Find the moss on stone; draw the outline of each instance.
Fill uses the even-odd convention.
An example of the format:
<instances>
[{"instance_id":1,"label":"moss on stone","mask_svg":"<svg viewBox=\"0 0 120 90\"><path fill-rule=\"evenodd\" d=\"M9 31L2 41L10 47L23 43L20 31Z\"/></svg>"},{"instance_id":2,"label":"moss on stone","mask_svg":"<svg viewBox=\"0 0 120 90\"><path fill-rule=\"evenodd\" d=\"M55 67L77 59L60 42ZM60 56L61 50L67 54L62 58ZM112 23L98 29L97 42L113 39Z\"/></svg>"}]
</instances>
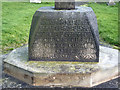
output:
<instances>
[{"instance_id":1,"label":"moss on stone","mask_svg":"<svg viewBox=\"0 0 120 90\"><path fill-rule=\"evenodd\" d=\"M47 64L52 65L61 64L59 65L66 64L98 64L98 62L70 62L66 61L68 62L60 61L28 61L27 63L31 64L35 64L34 63L38 65L42 64L43 65Z\"/></svg>"}]
</instances>

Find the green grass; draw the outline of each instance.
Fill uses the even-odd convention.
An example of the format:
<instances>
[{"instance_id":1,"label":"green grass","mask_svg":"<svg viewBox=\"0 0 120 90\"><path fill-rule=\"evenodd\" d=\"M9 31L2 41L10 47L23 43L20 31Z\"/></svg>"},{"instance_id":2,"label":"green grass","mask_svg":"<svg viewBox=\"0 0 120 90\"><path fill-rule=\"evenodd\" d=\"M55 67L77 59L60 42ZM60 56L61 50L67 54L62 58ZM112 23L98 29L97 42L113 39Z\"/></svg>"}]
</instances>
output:
<instances>
[{"instance_id":1,"label":"green grass","mask_svg":"<svg viewBox=\"0 0 120 90\"><path fill-rule=\"evenodd\" d=\"M105 42L110 44L112 45L119 46L120 48L120 42L118 42L118 4L117 2L115 6L107 6L105 2L105 4L90 3L88 6L92 7L92 8L94 11L97 17L98 27L100 36L100 40L101 42Z\"/></svg>"},{"instance_id":2,"label":"green grass","mask_svg":"<svg viewBox=\"0 0 120 90\"><path fill-rule=\"evenodd\" d=\"M45 6L53 6L53 3L48 3L50 4L46 3L38 4L30 3L10 2L5 3L7 2L3 3L2 4L2 31L2 45L3 53L5 53L14 49L15 48L16 48L28 43L28 42L30 27L33 15L38 8Z\"/></svg>"},{"instance_id":3,"label":"green grass","mask_svg":"<svg viewBox=\"0 0 120 90\"><path fill-rule=\"evenodd\" d=\"M119 19L118 24L118 34L119 34L118 38L118 42L120 42L120 3L119 1L118 10L118 21Z\"/></svg>"},{"instance_id":4,"label":"green grass","mask_svg":"<svg viewBox=\"0 0 120 90\"><path fill-rule=\"evenodd\" d=\"M39 4L29 3L11 2L6 2L2 3L2 45L3 53L6 53L16 48L28 43L30 27L32 19L32 17L36 10L41 7L46 6L52 6L55 4L51 3L43 3ZM100 41L105 42L112 45L119 46L120 46L120 43L118 41L118 4L115 6L114 7L108 6L105 4L100 4L90 3L88 6L92 7L97 17L99 30L100 36Z\"/></svg>"}]
</instances>

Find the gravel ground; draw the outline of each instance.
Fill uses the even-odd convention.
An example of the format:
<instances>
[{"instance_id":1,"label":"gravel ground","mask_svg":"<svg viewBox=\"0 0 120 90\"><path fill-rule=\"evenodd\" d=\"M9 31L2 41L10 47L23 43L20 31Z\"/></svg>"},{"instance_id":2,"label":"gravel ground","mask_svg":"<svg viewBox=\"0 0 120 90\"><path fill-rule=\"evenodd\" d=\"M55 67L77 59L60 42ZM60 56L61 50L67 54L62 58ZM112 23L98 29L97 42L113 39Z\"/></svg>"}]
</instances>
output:
<instances>
[{"instance_id":1,"label":"gravel ground","mask_svg":"<svg viewBox=\"0 0 120 90\"><path fill-rule=\"evenodd\" d=\"M33 87L17 79L15 79L15 78L3 73L3 79L2 88L31 88Z\"/></svg>"},{"instance_id":2,"label":"gravel ground","mask_svg":"<svg viewBox=\"0 0 120 90\"><path fill-rule=\"evenodd\" d=\"M119 84L120 84L118 81L118 78L120 81L120 77L115 79L114 79L107 82L101 84L94 87L92 88L119 88L118 85Z\"/></svg>"}]
</instances>

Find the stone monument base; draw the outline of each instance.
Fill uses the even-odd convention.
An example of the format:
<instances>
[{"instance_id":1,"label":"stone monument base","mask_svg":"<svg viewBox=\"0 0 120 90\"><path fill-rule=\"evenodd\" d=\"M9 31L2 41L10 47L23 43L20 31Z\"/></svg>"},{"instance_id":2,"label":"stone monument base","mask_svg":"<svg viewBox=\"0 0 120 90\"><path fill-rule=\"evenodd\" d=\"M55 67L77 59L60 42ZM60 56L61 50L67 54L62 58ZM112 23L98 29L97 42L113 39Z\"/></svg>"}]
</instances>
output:
<instances>
[{"instance_id":1,"label":"stone monument base","mask_svg":"<svg viewBox=\"0 0 120 90\"><path fill-rule=\"evenodd\" d=\"M92 87L96 85L100 84L104 82L115 78L119 76L118 65L120 64L118 61L118 50L113 49L101 46L100 47L100 61L99 63L89 62L88 63L84 62L67 62L45 61L28 61L28 46L26 46L24 47L18 48L12 51L4 61L3 60L4 66L4 72L14 77L27 83L31 85L37 86L41 86L58 87Z\"/></svg>"},{"instance_id":2,"label":"stone monument base","mask_svg":"<svg viewBox=\"0 0 120 90\"><path fill-rule=\"evenodd\" d=\"M37 10L34 15L32 21L29 38L29 54L28 52L29 60L32 61L68 61L87 62L99 62L99 37L97 21L95 14L91 7L76 7L74 10L56 10L57 8L59 9L59 5L55 10L54 7L42 7ZM66 9L67 7L66 5L72 4L74 7L74 3L65 3ZM60 4L60 8L62 6L61 2ZM58 4L60 3L55 3Z\"/></svg>"}]
</instances>

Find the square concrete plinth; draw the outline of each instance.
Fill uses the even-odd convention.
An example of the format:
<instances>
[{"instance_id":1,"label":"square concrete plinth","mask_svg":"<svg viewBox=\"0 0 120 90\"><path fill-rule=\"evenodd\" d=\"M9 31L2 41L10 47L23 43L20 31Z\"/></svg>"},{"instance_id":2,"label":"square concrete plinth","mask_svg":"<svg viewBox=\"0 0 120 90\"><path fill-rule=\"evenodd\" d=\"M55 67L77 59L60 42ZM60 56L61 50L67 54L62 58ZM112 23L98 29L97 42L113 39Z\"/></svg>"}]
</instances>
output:
<instances>
[{"instance_id":1,"label":"square concrete plinth","mask_svg":"<svg viewBox=\"0 0 120 90\"><path fill-rule=\"evenodd\" d=\"M31 85L38 86L44 86L65 87L91 87L99 84L114 78L118 77L119 73L118 68L119 63L118 60L119 51L111 48L100 46L100 62L98 63L88 62L90 63L82 62L69 62L45 61L28 61L28 46L26 46L24 47L18 48L12 51L4 61L4 72L14 77L27 83Z\"/></svg>"}]
</instances>

